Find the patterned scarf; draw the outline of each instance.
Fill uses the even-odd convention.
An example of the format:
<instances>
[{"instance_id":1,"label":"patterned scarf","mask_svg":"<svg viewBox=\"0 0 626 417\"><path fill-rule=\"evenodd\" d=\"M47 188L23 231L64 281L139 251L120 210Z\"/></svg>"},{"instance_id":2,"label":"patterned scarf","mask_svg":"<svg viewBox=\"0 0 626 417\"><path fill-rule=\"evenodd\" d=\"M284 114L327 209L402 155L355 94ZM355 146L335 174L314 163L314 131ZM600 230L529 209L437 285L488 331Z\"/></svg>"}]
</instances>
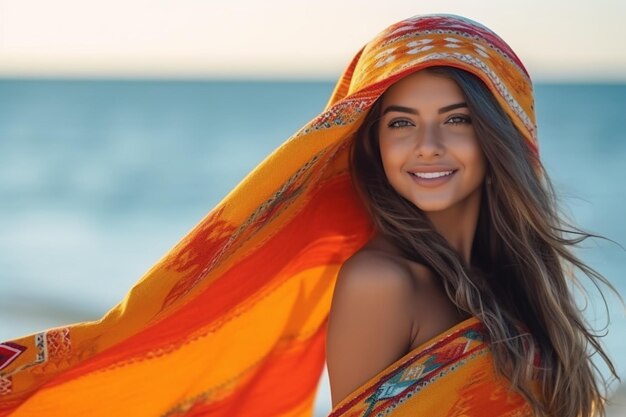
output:
<instances>
[{"instance_id":1,"label":"patterned scarf","mask_svg":"<svg viewBox=\"0 0 626 417\"><path fill-rule=\"evenodd\" d=\"M368 241L375 229L352 187L348 166L348 147L369 108L389 86L406 75L429 66L446 65L464 69L481 78L524 137L536 157L538 150L531 79L521 62L508 45L485 26L466 18L448 14L417 15L389 26L358 51L337 82L326 108L265 158L193 228L139 279L122 300L98 321L75 323L0 343L0 416L188 416L310 416L325 360L326 325L337 271L343 262Z\"/></svg>"},{"instance_id":2,"label":"patterned scarf","mask_svg":"<svg viewBox=\"0 0 626 417\"><path fill-rule=\"evenodd\" d=\"M340 417L356 416L363 417L392 415L398 417L428 416L433 417L531 417L535 415L529 403L518 393L511 389L510 383L495 371L484 325L475 317L471 317L415 348L368 380L336 405L328 417ZM540 383L536 378L532 387L536 394L540 395Z\"/></svg>"}]
</instances>

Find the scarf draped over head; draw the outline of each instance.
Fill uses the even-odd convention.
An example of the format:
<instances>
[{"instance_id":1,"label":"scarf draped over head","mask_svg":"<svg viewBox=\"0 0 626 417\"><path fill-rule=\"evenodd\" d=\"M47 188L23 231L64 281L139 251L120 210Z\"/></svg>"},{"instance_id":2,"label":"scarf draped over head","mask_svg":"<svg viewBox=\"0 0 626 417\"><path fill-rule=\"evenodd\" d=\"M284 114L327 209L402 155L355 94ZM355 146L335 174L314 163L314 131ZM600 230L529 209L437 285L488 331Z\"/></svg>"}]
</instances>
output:
<instances>
[{"instance_id":1,"label":"scarf draped over head","mask_svg":"<svg viewBox=\"0 0 626 417\"><path fill-rule=\"evenodd\" d=\"M359 50L342 73L324 110L280 145L257 166L136 282L121 302L96 321L76 323L31 334L0 344L0 416L178 416L310 416L325 361L326 326L337 271L343 262L369 240L375 228L355 193L348 169L348 148L369 108L389 86L406 75L429 66L446 65L461 68L478 76L489 88L537 156L538 152L532 85L528 73L511 48L491 30L467 18L449 14L417 15L389 26Z\"/></svg>"}]
</instances>

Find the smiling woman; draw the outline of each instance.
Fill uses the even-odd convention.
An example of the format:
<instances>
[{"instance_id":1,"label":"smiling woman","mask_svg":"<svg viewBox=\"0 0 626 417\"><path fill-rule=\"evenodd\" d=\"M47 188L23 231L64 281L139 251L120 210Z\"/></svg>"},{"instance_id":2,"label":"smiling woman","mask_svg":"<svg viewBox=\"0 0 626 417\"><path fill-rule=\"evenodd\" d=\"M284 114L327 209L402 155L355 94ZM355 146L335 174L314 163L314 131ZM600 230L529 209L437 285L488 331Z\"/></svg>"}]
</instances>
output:
<instances>
[{"instance_id":1,"label":"smiling woman","mask_svg":"<svg viewBox=\"0 0 626 417\"><path fill-rule=\"evenodd\" d=\"M570 227L559 217L551 182L539 158L532 83L522 62L503 40L482 24L454 14L417 15L389 26L361 48L346 66L324 110L272 152L136 283L123 300L99 320L52 328L0 344L0 416L267 416L310 416L324 362L328 364L334 416L529 416L592 417L603 412L605 381L598 379L589 355L597 352L614 376L615 370L572 298L570 288L577 283L572 267L578 267L596 283L611 284L573 255L572 247L590 235ZM567 231L583 237L566 238Z\"/></svg>"},{"instance_id":2,"label":"smiling woman","mask_svg":"<svg viewBox=\"0 0 626 417\"><path fill-rule=\"evenodd\" d=\"M588 355L590 346L604 359L615 377L614 367L576 306L569 288L577 279L560 266L563 261L584 270L591 278L613 286L573 255L570 248L581 240L565 238L560 232L590 235L566 224L559 216L554 189L540 161L534 125L532 90L527 73L513 52L495 34L448 21L423 18L414 26L404 22L388 29L377 44L401 50L401 39L406 37L417 62L432 62L393 82L371 106L352 143L350 157L351 179L376 227L373 237L341 265L328 320L327 357L334 416L375 414L446 416L595 416L603 413L606 389ZM495 57L494 48L504 61L515 62L515 71L486 69L488 76L476 69ZM445 47L461 48L458 35L474 39L471 47L450 55ZM490 51L477 42L484 36L489 38ZM473 65L459 65L458 58Z\"/></svg>"}]
</instances>

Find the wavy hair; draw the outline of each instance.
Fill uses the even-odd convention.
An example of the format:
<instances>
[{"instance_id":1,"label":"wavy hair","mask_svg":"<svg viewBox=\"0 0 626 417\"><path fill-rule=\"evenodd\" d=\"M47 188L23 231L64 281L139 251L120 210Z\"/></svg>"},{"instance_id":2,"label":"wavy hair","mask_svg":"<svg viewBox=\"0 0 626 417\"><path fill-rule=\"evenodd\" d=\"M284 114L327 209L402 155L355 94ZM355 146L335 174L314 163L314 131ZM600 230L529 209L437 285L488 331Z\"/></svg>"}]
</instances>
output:
<instances>
[{"instance_id":1,"label":"wavy hair","mask_svg":"<svg viewBox=\"0 0 626 417\"><path fill-rule=\"evenodd\" d=\"M429 267L438 278L449 299L461 310L478 317L485 325L496 371L510 380L513 388L529 402L537 416L582 417L605 415L605 403L610 380L605 378L590 357L597 353L609 368L612 378L620 379L599 338L583 316L583 310L575 302L574 285L586 296L587 293L574 273L574 267L584 272L602 294L599 284L604 284L623 300L608 280L573 254L573 247L589 237L608 239L572 226L560 209L554 187L543 166L527 145L522 135L498 103L490 90L477 76L459 68L434 65L423 70L453 79L462 90L471 113L473 126L487 160L487 172L492 184L483 183L480 211L472 248L471 265L467 265L458 252L450 246L420 209L400 195L389 183L384 172L378 142L378 125L382 96L372 105L350 148L350 170L355 188L378 231L394 244L406 258ZM532 379L539 379L541 393L533 389ZM544 173L543 178L532 168L537 164ZM606 298L602 295L608 313Z\"/></svg>"}]
</instances>

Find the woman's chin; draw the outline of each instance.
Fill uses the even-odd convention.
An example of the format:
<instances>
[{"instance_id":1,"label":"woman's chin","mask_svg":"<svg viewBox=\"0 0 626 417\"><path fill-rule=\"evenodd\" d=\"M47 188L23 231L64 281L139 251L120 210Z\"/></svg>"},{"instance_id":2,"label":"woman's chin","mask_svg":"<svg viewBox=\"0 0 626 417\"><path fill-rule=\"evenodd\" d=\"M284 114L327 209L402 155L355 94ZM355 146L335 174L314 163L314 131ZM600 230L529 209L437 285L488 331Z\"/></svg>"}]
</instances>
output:
<instances>
[{"instance_id":1,"label":"woman's chin","mask_svg":"<svg viewBox=\"0 0 626 417\"><path fill-rule=\"evenodd\" d=\"M431 213L438 212L442 212L451 207L451 203L446 201L441 201L439 202L426 202L414 203L415 206L426 214Z\"/></svg>"}]
</instances>

